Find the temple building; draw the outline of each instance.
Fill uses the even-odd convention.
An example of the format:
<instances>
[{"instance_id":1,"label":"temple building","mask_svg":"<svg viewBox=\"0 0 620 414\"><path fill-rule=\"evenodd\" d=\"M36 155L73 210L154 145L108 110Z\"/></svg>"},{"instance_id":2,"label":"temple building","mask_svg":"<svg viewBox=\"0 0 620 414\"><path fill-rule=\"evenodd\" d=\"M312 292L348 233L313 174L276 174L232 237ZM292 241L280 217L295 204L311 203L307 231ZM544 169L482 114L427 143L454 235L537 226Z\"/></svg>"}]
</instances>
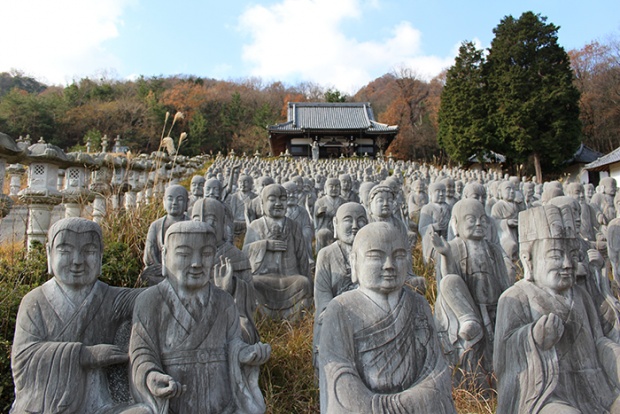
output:
<instances>
[{"instance_id":1,"label":"temple building","mask_svg":"<svg viewBox=\"0 0 620 414\"><path fill-rule=\"evenodd\" d=\"M333 158L358 156L362 157L367 156L373 158L388 147L398 132L398 126L392 126L380 123L375 121L371 104L367 102L345 103L289 102L287 122L279 124L268 126L271 153L276 156L287 152L294 157L311 157L313 143L318 141L319 149L319 158Z\"/></svg>"}]
</instances>

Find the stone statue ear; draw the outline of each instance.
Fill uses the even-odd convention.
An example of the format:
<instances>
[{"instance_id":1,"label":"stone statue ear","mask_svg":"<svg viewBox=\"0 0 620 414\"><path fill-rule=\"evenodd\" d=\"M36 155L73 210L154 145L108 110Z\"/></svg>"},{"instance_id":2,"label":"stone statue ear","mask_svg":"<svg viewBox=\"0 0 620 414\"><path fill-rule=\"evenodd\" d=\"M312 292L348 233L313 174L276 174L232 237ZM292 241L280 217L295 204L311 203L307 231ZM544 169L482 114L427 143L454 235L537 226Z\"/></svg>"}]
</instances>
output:
<instances>
[{"instance_id":1,"label":"stone statue ear","mask_svg":"<svg viewBox=\"0 0 620 414\"><path fill-rule=\"evenodd\" d=\"M524 279L527 280L533 280L533 273L532 262L530 252L522 252L520 255L520 259L523 266L524 272Z\"/></svg>"},{"instance_id":2,"label":"stone statue ear","mask_svg":"<svg viewBox=\"0 0 620 414\"><path fill-rule=\"evenodd\" d=\"M356 266L357 259L356 258L356 254L355 252L351 252L349 258L349 260L351 268L351 281L354 283L358 283L358 278Z\"/></svg>"},{"instance_id":3,"label":"stone statue ear","mask_svg":"<svg viewBox=\"0 0 620 414\"><path fill-rule=\"evenodd\" d=\"M166 246L162 247L161 257L162 263L162 275L164 278L168 278L168 273L166 265L166 261L165 257L166 253Z\"/></svg>"},{"instance_id":4,"label":"stone statue ear","mask_svg":"<svg viewBox=\"0 0 620 414\"><path fill-rule=\"evenodd\" d=\"M334 215L333 222L334 236L334 240L338 240L339 238L337 232L338 222L336 217Z\"/></svg>"},{"instance_id":5,"label":"stone statue ear","mask_svg":"<svg viewBox=\"0 0 620 414\"><path fill-rule=\"evenodd\" d=\"M48 274L53 275L53 273L51 263L51 251L52 245L51 247L50 243L46 243L47 264L47 268Z\"/></svg>"}]
</instances>

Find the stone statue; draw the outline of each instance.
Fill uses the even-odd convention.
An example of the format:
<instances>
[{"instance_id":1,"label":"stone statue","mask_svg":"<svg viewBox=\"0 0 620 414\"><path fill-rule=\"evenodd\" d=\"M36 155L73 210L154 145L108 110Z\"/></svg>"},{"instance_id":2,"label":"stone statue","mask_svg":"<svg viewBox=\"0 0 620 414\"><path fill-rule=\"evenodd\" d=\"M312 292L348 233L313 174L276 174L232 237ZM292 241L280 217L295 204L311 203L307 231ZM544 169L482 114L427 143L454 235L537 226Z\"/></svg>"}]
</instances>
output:
<instances>
[{"instance_id":1,"label":"stone statue","mask_svg":"<svg viewBox=\"0 0 620 414\"><path fill-rule=\"evenodd\" d=\"M256 193L258 196L249 201L245 206L245 210L246 228L253 221L263 216L262 207L262 200L260 196L263 188L268 185L274 183L273 177L267 176L261 176L256 182L257 187L256 189Z\"/></svg>"},{"instance_id":2,"label":"stone statue","mask_svg":"<svg viewBox=\"0 0 620 414\"><path fill-rule=\"evenodd\" d=\"M498 234L500 241L502 247L510 259L514 261L517 259L518 245L518 239L517 230L519 209L518 205L514 202L515 191L514 186L510 181L503 181L499 187L500 199L494 204L491 213L491 217L495 219L498 227Z\"/></svg>"},{"instance_id":3,"label":"stone statue","mask_svg":"<svg viewBox=\"0 0 620 414\"><path fill-rule=\"evenodd\" d=\"M261 194L264 216L252 222L248 228L244 240L243 251L249 258L252 270L254 284L257 294L260 311L272 318L289 318L293 319L299 316L301 310L309 308L312 303L312 280L309 267L309 261L306 243L300 226L285 216L286 212L287 194L285 189L281 185L271 184L264 188Z\"/></svg>"},{"instance_id":4,"label":"stone statue","mask_svg":"<svg viewBox=\"0 0 620 414\"><path fill-rule=\"evenodd\" d=\"M295 222L298 223L302 230L308 253L308 257L311 263L314 262L313 257L312 242L314 238L314 227L307 210L299 205L298 202L299 195L301 190L295 182L289 181L283 184L283 186L287 192L287 204L286 217Z\"/></svg>"},{"instance_id":5,"label":"stone statue","mask_svg":"<svg viewBox=\"0 0 620 414\"><path fill-rule=\"evenodd\" d=\"M211 283L212 277L216 279L233 270L228 262L222 265L216 263L216 237L210 225L200 222L188 221L173 224L166 233L163 262L166 279L159 284L146 290L136 301L130 345L131 371L134 395L137 400L149 406L152 414L165 413L264 413L265 404L257 382L259 366L267 361L270 355L270 345L261 343L249 345L242 340L238 313L232 297Z\"/></svg>"},{"instance_id":6,"label":"stone statue","mask_svg":"<svg viewBox=\"0 0 620 414\"><path fill-rule=\"evenodd\" d=\"M445 185L442 183L432 183L429 187L430 202L421 208L420 212L419 229L419 233L422 238L423 259L427 263L434 257L434 253L432 241L432 234L436 233L440 236L447 238L448 234L448 226L451 215L451 207L445 201Z\"/></svg>"},{"instance_id":7,"label":"stone statue","mask_svg":"<svg viewBox=\"0 0 620 414\"><path fill-rule=\"evenodd\" d=\"M224 191L222 181L217 178L210 178L205 182L204 191L204 197L213 199L221 202L225 209L226 215L226 230L225 234L226 240L232 243L234 239L234 219L232 211L229 205L224 202L223 191Z\"/></svg>"},{"instance_id":8,"label":"stone statue","mask_svg":"<svg viewBox=\"0 0 620 414\"><path fill-rule=\"evenodd\" d=\"M188 195L187 191L182 185L171 185L166 188L163 199L163 206L167 213L164 217L158 219L151 224L148 231L145 243L145 249L143 259L145 268L140 277L144 280L151 286L158 283L162 280L161 255L165 233L172 224L181 221L188 220L187 212Z\"/></svg>"},{"instance_id":9,"label":"stone statue","mask_svg":"<svg viewBox=\"0 0 620 414\"><path fill-rule=\"evenodd\" d=\"M325 181L324 189L325 195L321 197L316 201L314 209L314 218L316 242L316 248L317 253L324 247L332 243L334 239L333 219L337 210L346 201L340 196L341 190L340 181L335 178L331 178Z\"/></svg>"},{"instance_id":10,"label":"stone statue","mask_svg":"<svg viewBox=\"0 0 620 414\"><path fill-rule=\"evenodd\" d=\"M599 216L600 224L605 225L616 217L616 211L614 203L614 199L617 189L617 184L615 179L611 177L606 177L600 180L600 185L602 188L602 193L597 193L592 196L590 203L599 209L602 214Z\"/></svg>"},{"instance_id":11,"label":"stone statue","mask_svg":"<svg viewBox=\"0 0 620 414\"><path fill-rule=\"evenodd\" d=\"M568 206L560 207L548 204L521 212L519 216L519 255L524 268L524 278L504 292L499 301L497 317L494 354L494 367L498 381L498 400L497 413L595 413L620 412L620 372L618 366L620 346L603 335L596 310L589 295L580 287L575 285L575 273L578 263L578 247L572 209Z\"/></svg>"},{"instance_id":12,"label":"stone statue","mask_svg":"<svg viewBox=\"0 0 620 414\"><path fill-rule=\"evenodd\" d=\"M15 399L10 413L150 413L145 406L115 405L109 389L106 368L129 361L128 353L113 344L117 330L125 323L130 323L135 300L142 289L114 288L98 280L101 273L103 246L101 230L98 224L82 218L66 218L56 222L49 228L47 249L48 259L48 271L54 277L24 296L17 315L16 328L12 351L12 369L15 386Z\"/></svg>"},{"instance_id":13,"label":"stone statue","mask_svg":"<svg viewBox=\"0 0 620 414\"><path fill-rule=\"evenodd\" d=\"M244 233L246 228L246 222L245 217L246 205L253 199L257 197L257 196L252 190L254 184L251 176L243 174L239 176L238 183L238 190L229 196L227 203L232 213L234 226L234 234L239 235Z\"/></svg>"},{"instance_id":14,"label":"stone statue","mask_svg":"<svg viewBox=\"0 0 620 414\"><path fill-rule=\"evenodd\" d=\"M341 197L347 202L355 202L359 203L360 201L359 196L353 190L353 182L351 176L348 174L342 174L338 177L341 185Z\"/></svg>"},{"instance_id":15,"label":"stone statue","mask_svg":"<svg viewBox=\"0 0 620 414\"><path fill-rule=\"evenodd\" d=\"M368 223L366 211L362 205L354 202L348 202L339 207L334 220L334 225L336 241L320 251L317 256L314 291L315 315L313 343L314 343L314 365L318 368L318 349L323 313L329 302L335 297L342 293L356 288L357 284L351 281L351 268L349 258L353 242L358 231Z\"/></svg>"},{"instance_id":16,"label":"stone statue","mask_svg":"<svg viewBox=\"0 0 620 414\"><path fill-rule=\"evenodd\" d=\"M406 237L390 223L369 223L360 230L354 241L351 254L352 282L360 284L357 289L339 295L330 302L323 316L319 349L321 413L386 413L455 413L451 392L450 372L441 351L429 305L422 296L404 287L410 253Z\"/></svg>"},{"instance_id":17,"label":"stone statue","mask_svg":"<svg viewBox=\"0 0 620 414\"><path fill-rule=\"evenodd\" d=\"M312 160L314 161L318 161L319 159L319 145L318 141L313 141L311 145L312 156Z\"/></svg>"},{"instance_id":18,"label":"stone statue","mask_svg":"<svg viewBox=\"0 0 620 414\"><path fill-rule=\"evenodd\" d=\"M428 194L426 192L426 187L423 181L417 178L412 184L412 190L408 198L408 203L409 225L412 231L418 232L418 226L421 210L424 205L428 204L429 200Z\"/></svg>"},{"instance_id":19,"label":"stone statue","mask_svg":"<svg viewBox=\"0 0 620 414\"><path fill-rule=\"evenodd\" d=\"M196 175L192 177L190 184L190 191L188 204L187 209L188 212L191 212L193 206L196 201L204 197L204 187L206 180L203 175Z\"/></svg>"},{"instance_id":20,"label":"stone statue","mask_svg":"<svg viewBox=\"0 0 620 414\"><path fill-rule=\"evenodd\" d=\"M435 319L443 350L450 364L455 368L454 385L459 384L464 380L471 380L478 388L485 389L491 385L490 376L492 372L492 355L497 305L500 294L512 284L505 266L501 245L489 242L487 229L490 221L481 202L473 199L465 198L453 205L452 215L456 230L454 239L447 243L437 233L433 237L434 248L441 254L441 270L437 283L437 300L435 304ZM470 379L464 373L474 375Z\"/></svg>"},{"instance_id":21,"label":"stone statue","mask_svg":"<svg viewBox=\"0 0 620 414\"><path fill-rule=\"evenodd\" d=\"M213 279L216 286L227 292L234 298L240 318L240 324L243 338L245 342L252 344L259 341L259 334L254 321L254 313L256 309L256 294L253 283L250 262L245 254L225 238L225 213L223 204L217 200L210 198L204 198L196 203L192 211L191 220L205 222L213 228L216 236L217 249L216 254L216 264L228 260L233 270L230 274L230 278L225 277Z\"/></svg>"}]
</instances>

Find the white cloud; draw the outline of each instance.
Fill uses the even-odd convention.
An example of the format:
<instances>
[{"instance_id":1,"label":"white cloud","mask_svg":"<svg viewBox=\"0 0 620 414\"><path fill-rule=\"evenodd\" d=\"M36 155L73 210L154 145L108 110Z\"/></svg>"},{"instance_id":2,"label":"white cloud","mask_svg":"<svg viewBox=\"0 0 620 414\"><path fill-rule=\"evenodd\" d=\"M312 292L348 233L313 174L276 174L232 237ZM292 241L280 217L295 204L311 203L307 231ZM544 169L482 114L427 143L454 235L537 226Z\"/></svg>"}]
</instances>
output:
<instances>
[{"instance_id":1,"label":"white cloud","mask_svg":"<svg viewBox=\"0 0 620 414\"><path fill-rule=\"evenodd\" d=\"M86 76L102 69L118 67L120 62L102 47L103 42L119 36L118 28L122 23L121 16L124 8L137 0L20 0L3 2L3 21L0 27L0 71L17 69L51 83L67 83L75 76Z\"/></svg>"},{"instance_id":2,"label":"white cloud","mask_svg":"<svg viewBox=\"0 0 620 414\"><path fill-rule=\"evenodd\" d=\"M424 56L421 52L421 33L408 22L404 21L391 28L388 38L360 41L343 32L343 24L347 19L362 20L364 6L375 8L380 6L377 0L283 0L271 6L256 5L246 10L239 18L239 29L249 35L251 42L243 46L242 59L251 66L251 75L276 80L296 79L313 82L326 86L333 86L347 93L353 93L371 80L390 71L397 66L408 66L425 78L430 78L452 64L454 55L448 57Z\"/></svg>"}]
</instances>

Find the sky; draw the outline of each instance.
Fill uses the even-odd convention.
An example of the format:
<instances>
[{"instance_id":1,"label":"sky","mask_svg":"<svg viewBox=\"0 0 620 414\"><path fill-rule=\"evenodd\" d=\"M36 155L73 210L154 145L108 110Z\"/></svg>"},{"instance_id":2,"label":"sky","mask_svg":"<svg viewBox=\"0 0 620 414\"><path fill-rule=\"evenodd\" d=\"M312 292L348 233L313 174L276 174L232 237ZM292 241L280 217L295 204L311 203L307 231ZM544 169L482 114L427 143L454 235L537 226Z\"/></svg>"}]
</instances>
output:
<instances>
[{"instance_id":1,"label":"sky","mask_svg":"<svg viewBox=\"0 0 620 414\"><path fill-rule=\"evenodd\" d=\"M3 18L0 27L0 72L17 71L51 85L66 85L85 77L93 79L134 79L138 77L184 75L235 81L251 78L259 79L265 84L278 81L291 86L307 81L351 95L371 81L385 74L405 68L428 80L452 65L462 41L473 41L481 48L488 48L493 38L493 30L505 16L519 17L523 12L532 11L548 18L547 22L560 27L558 34L559 43L567 50L578 49L595 40L604 41L611 36L620 36L620 0L569 1L563 0L291 0L179 0L172 2L161 0L0 0Z\"/></svg>"}]
</instances>

